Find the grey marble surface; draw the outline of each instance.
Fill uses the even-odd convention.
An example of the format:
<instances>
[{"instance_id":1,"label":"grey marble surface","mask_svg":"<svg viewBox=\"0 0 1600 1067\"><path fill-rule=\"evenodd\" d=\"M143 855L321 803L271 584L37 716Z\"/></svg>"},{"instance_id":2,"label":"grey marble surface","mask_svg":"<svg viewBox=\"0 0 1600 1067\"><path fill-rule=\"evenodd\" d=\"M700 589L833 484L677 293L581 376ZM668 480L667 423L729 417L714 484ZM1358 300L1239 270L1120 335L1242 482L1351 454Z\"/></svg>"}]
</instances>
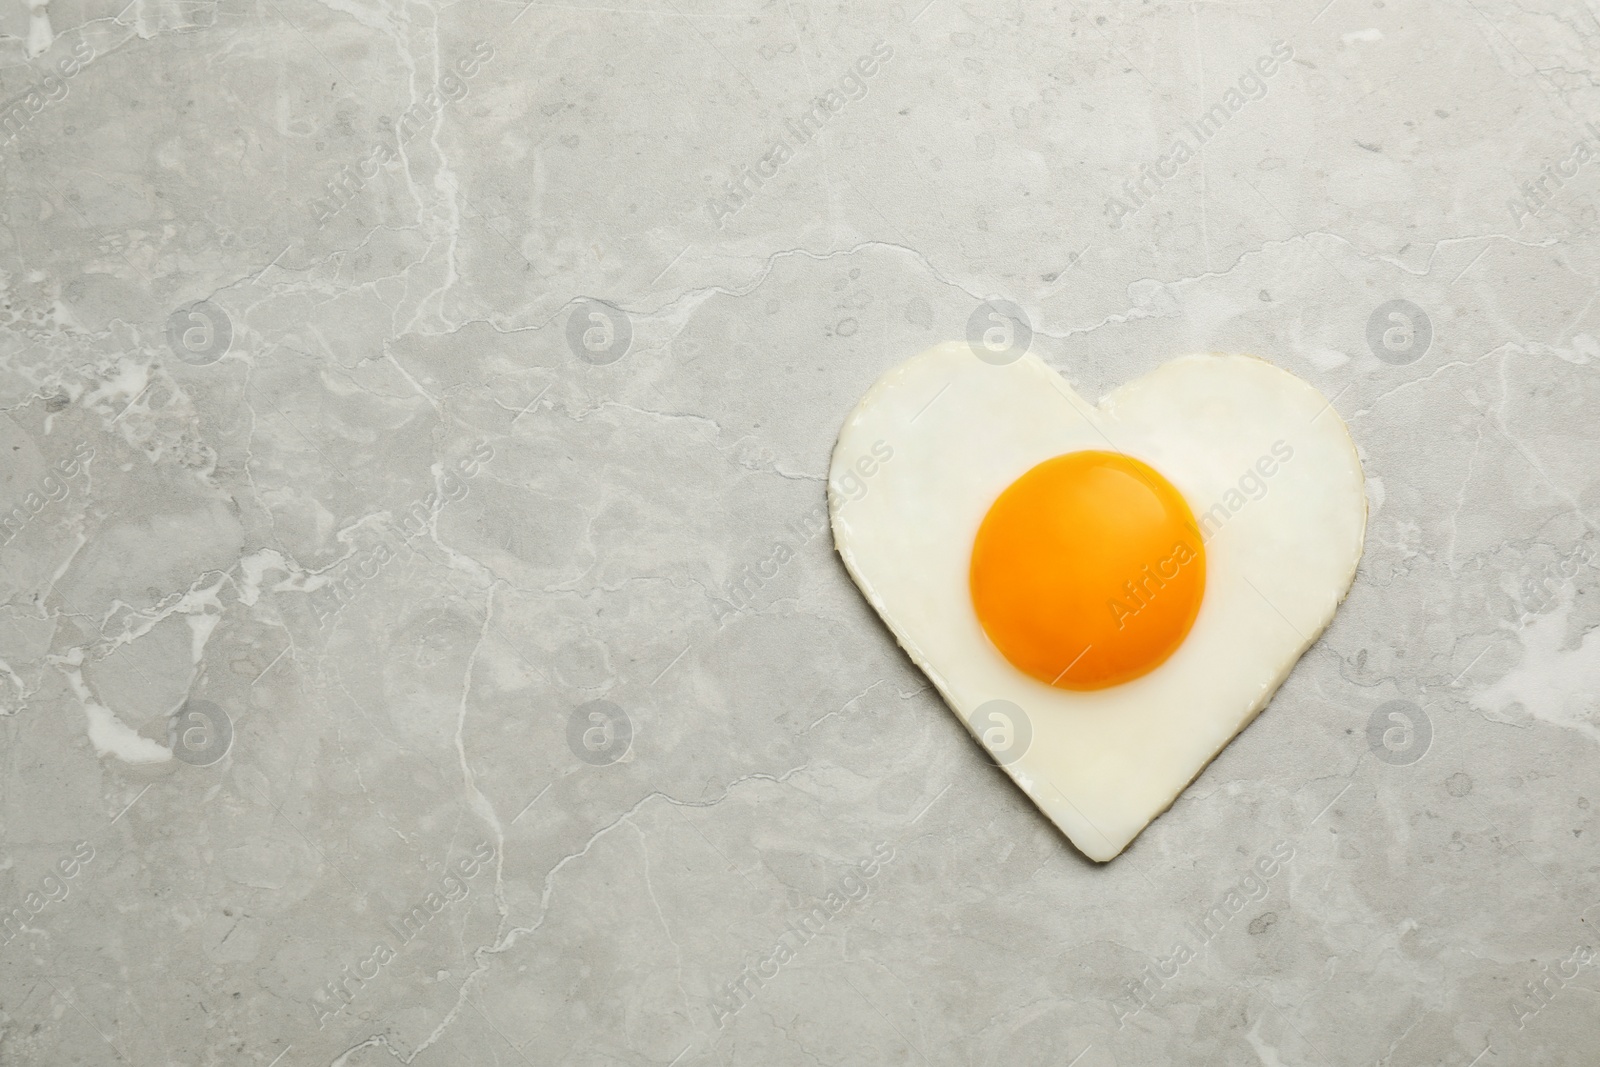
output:
<instances>
[{"instance_id":1,"label":"grey marble surface","mask_svg":"<svg viewBox=\"0 0 1600 1067\"><path fill-rule=\"evenodd\" d=\"M1594 4L1369 0L1255 3L821 5L710 0L585 4L8 0L0 11L0 582L0 1064L171 1065L1312 1065L1590 1065L1600 1060L1599 820L1599 243L1600 29ZM1368 547L1350 599L1268 709L1121 858L1099 867L1076 854L943 708L847 579L821 520L828 452L844 416L881 371L965 326L991 296L1023 308L1038 352L1089 397L1191 349L1254 351L1311 380L1349 423L1371 478Z\"/></svg>"}]
</instances>

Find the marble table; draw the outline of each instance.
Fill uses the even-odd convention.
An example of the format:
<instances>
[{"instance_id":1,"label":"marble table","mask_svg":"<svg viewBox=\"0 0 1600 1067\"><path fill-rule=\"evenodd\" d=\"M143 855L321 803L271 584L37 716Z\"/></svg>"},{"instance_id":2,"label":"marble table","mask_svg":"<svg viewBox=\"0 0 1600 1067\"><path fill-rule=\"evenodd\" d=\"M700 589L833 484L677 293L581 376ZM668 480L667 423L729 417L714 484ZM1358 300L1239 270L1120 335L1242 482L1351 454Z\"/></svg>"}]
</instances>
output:
<instances>
[{"instance_id":1,"label":"marble table","mask_svg":"<svg viewBox=\"0 0 1600 1067\"><path fill-rule=\"evenodd\" d=\"M0 16L0 910L0 1063L24 1065L1054 1065L1593 1065L1600 1056L1600 774L1600 476L1599 26L1594 4L1547 0L908 4L642 0L620 4L8 0ZM1348 601L1263 714L1114 862L1088 862L1039 814L946 709L846 577L827 532L824 476L840 421L879 373L967 325L996 300L1020 309L1035 352L1092 398L1186 350L1253 351L1308 379L1347 421L1369 475L1367 549Z\"/></svg>"}]
</instances>

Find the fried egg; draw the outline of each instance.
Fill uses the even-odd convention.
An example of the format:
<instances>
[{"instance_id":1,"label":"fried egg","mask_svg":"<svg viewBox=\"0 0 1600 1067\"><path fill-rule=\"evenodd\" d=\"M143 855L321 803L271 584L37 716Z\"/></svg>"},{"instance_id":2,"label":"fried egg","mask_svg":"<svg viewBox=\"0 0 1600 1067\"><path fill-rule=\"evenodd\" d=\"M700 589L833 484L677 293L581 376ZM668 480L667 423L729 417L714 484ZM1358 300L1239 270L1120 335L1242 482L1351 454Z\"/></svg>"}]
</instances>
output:
<instances>
[{"instance_id":1,"label":"fried egg","mask_svg":"<svg viewBox=\"0 0 1600 1067\"><path fill-rule=\"evenodd\" d=\"M1001 366L977 357L966 343L933 347L883 375L847 419L832 456L828 503L836 548L853 580L951 709L1035 803L1087 857L1103 862L1117 856L1260 711L1329 622L1352 582L1362 550L1366 513L1362 469L1347 430L1331 404L1305 381L1252 355L1214 354L1181 356L1090 404L1033 353Z\"/></svg>"}]
</instances>

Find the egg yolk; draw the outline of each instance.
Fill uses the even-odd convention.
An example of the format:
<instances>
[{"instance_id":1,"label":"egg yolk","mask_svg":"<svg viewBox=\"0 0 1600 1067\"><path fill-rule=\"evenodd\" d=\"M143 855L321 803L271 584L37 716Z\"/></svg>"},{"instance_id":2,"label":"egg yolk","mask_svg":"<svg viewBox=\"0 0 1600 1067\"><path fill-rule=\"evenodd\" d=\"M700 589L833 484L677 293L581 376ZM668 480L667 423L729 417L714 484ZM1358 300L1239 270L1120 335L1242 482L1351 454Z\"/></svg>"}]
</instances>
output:
<instances>
[{"instance_id":1,"label":"egg yolk","mask_svg":"<svg viewBox=\"0 0 1600 1067\"><path fill-rule=\"evenodd\" d=\"M985 633L1011 664L1040 681L1067 690L1097 690L1129 681L1154 670L1180 646L1197 616L1205 587L1205 554L1192 512L1180 493L1150 465L1120 453L1093 450L1068 453L1042 462L1014 481L994 502L977 531L968 579L973 603Z\"/></svg>"}]
</instances>

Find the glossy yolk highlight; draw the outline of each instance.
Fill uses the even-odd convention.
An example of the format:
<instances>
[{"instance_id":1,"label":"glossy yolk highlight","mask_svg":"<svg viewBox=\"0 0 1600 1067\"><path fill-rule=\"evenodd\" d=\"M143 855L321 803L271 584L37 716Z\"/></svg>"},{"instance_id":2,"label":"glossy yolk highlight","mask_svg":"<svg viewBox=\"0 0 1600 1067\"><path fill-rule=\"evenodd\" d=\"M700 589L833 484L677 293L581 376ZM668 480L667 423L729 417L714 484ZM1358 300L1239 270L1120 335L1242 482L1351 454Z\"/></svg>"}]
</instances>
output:
<instances>
[{"instance_id":1,"label":"glossy yolk highlight","mask_svg":"<svg viewBox=\"0 0 1600 1067\"><path fill-rule=\"evenodd\" d=\"M1067 690L1098 690L1140 677L1163 663L1184 640L1198 613L1205 585L1205 553L1190 509L1180 493L1149 465L1118 452L1082 451L1057 456L1030 469L1002 492L985 517L974 541L969 578L972 601L986 634L1011 664L1034 678Z\"/></svg>"}]
</instances>

